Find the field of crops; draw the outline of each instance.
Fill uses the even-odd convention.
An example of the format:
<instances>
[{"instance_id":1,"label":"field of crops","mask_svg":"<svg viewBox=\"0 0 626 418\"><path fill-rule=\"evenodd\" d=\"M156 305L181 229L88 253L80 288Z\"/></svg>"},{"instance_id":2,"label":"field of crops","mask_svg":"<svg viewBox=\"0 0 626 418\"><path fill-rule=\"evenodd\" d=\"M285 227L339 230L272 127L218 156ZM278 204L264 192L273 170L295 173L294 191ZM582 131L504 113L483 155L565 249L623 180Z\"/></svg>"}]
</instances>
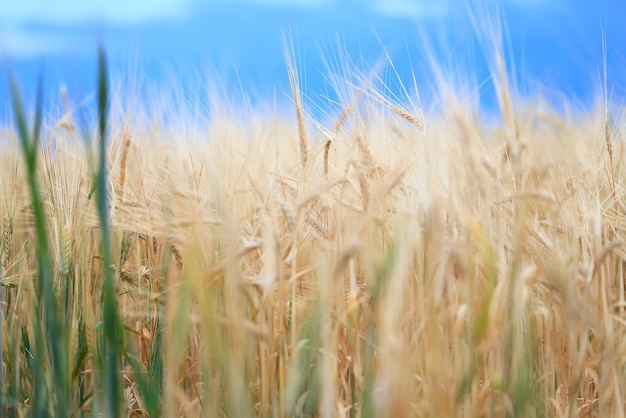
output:
<instances>
[{"instance_id":1,"label":"field of crops","mask_svg":"<svg viewBox=\"0 0 626 418\"><path fill-rule=\"evenodd\" d=\"M100 53L99 82L92 108L94 119L70 107L62 118L53 118L42 107L23 109L18 85L13 82L13 118L0 134L0 320L0 416L77 416L384 417L569 416L625 417L626 395L626 207L622 110L604 101L593 110L556 112L544 100L517 101L496 58L492 77L498 93L500 118L490 124L441 78L440 106L432 110L414 94L396 98L375 75L350 70L337 113L321 120L308 113L293 55L286 54L292 87L293 115L214 107L211 118L199 117L188 124L165 124L141 111L141 106L122 107L107 77L104 52Z\"/></svg>"}]
</instances>

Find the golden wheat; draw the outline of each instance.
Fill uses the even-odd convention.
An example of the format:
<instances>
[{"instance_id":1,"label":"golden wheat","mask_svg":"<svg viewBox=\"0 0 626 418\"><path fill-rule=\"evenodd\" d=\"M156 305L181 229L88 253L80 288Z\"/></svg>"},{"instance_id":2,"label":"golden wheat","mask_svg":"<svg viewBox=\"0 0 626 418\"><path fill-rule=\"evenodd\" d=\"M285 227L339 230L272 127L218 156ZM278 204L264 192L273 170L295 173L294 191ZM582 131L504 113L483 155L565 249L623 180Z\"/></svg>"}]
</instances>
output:
<instances>
[{"instance_id":1,"label":"golden wheat","mask_svg":"<svg viewBox=\"0 0 626 418\"><path fill-rule=\"evenodd\" d=\"M109 151L113 266L102 266L98 218L90 201L89 150L73 130L51 128L40 173L51 235L50 248L59 298L66 298L73 361L80 355L80 336L86 340L87 360L72 383L76 393L95 389L95 358L100 349L102 270L109 267L116 275L121 320L126 327L124 349L138 361L158 394L163 416L460 416L623 416L626 388L622 366L626 360L625 294L626 218L620 203L624 196L624 162L613 149L624 127L608 125L605 113L597 109L577 120L513 102L507 86L500 86L504 120L494 128L477 119L475 110L452 104L448 111L422 121L368 85L356 90L354 103L343 105L337 118L327 126L304 113L295 61L291 61L290 77L297 118L295 125L278 117L260 124L224 113L209 125L206 138L132 119L130 111L121 125L112 127ZM5 377L23 382L17 412L27 415L33 386L27 374L30 358L21 339L30 333L36 265L32 216L14 134L0 157L0 215L2 221L3 314ZM130 416L147 415L138 377L126 362L120 372L124 376L126 405ZM81 405L77 394L74 407L87 413L99 405L88 397ZM397 115L412 124L398 128Z\"/></svg>"}]
</instances>

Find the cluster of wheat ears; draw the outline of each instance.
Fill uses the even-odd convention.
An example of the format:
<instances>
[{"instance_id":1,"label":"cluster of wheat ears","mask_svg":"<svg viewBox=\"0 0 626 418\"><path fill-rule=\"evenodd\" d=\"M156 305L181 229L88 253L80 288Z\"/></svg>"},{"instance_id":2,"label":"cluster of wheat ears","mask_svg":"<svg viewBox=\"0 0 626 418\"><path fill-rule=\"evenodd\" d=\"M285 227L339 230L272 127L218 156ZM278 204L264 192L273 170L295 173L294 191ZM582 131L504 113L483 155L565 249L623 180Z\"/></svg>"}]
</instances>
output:
<instances>
[{"instance_id":1,"label":"cluster of wheat ears","mask_svg":"<svg viewBox=\"0 0 626 418\"><path fill-rule=\"evenodd\" d=\"M608 106L576 115L552 111L546 103L515 104L500 59L493 66L502 119L493 127L484 123L477 112L453 94L442 94L443 112L424 111L415 99L401 100L386 91L376 73L346 72L354 83L336 83L344 101L335 117L324 123L307 114L293 54L286 54L296 116L255 117L251 112L218 112L200 131L143 118L139 108L114 107L103 54L100 58L97 128L82 127L70 113L58 123L37 109L31 122L12 83L15 124L3 130L0 159L0 416L138 416L325 417L626 416L626 369L626 226L621 113L609 120Z\"/></svg>"}]
</instances>

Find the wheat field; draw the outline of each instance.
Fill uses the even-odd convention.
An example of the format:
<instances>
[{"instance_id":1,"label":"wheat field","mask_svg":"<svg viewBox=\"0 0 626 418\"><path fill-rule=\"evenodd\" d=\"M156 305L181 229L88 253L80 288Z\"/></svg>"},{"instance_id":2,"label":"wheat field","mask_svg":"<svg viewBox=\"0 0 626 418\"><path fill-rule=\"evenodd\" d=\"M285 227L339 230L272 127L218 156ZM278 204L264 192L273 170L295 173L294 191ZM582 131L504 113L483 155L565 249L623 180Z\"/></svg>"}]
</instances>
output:
<instances>
[{"instance_id":1,"label":"wheat field","mask_svg":"<svg viewBox=\"0 0 626 418\"><path fill-rule=\"evenodd\" d=\"M111 89L101 54L97 127L85 128L71 108L61 119L20 108L18 91L13 94L16 123L3 127L0 160L1 325L0 416L330 417L625 417L626 395L626 275L623 114L607 102L582 112L556 112L544 101L517 102L503 72L494 72L501 115L498 123L489 123L461 98L442 90L438 112L414 100L397 100L371 74L355 75L337 112L322 120L309 114L293 55L287 55L294 115L221 109L211 121L198 117L190 127L168 126L136 109L114 104L122 92Z\"/></svg>"}]
</instances>

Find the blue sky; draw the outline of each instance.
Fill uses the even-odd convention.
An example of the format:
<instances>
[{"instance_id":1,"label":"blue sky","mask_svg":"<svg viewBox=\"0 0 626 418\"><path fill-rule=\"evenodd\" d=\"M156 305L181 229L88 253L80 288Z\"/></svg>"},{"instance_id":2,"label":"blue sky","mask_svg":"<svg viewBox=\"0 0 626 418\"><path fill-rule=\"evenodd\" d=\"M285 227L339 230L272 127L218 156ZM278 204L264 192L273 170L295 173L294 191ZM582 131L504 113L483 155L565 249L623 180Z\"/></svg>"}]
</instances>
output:
<instances>
[{"instance_id":1,"label":"blue sky","mask_svg":"<svg viewBox=\"0 0 626 418\"><path fill-rule=\"evenodd\" d=\"M489 98L488 72L466 10L466 4L474 10L488 0L153 0L55 0L23 0L0 2L0 53L13 69L27 95L32 93L38 68L45 68L47 93L53 97L62 85L67 85L74 100L78 100L92 90L95 65L95 46L99 38L104 40L113 73L163 85L173 78L183 84L194 79L235 98L242 88L253 99L270 100L276 91L281 98L288 84L281 46L281 34L289 25L292 29L308 95L311 99L330 94L322 59L336 60L338 39L358 67L365 71L383 56L383 45L388 50L401 79L409 83L412 71L417 73L421 90L428 92L432 85L421 42L424 35L433 42L435 53L453 75L475 79L482 89L481 94ZM520 91L527 93L539 90L557 100L561 93L574 101L589 103L598 92L598 71L602 64L602 29L607 33L609 80L615 102L622 99L626 72L626 9L624 0L500 0L499 5L506 25L509 50L516 72L521 80ZM6 115L6 64L0 71L0 119Z\"/></svg>"}]
</instances>

